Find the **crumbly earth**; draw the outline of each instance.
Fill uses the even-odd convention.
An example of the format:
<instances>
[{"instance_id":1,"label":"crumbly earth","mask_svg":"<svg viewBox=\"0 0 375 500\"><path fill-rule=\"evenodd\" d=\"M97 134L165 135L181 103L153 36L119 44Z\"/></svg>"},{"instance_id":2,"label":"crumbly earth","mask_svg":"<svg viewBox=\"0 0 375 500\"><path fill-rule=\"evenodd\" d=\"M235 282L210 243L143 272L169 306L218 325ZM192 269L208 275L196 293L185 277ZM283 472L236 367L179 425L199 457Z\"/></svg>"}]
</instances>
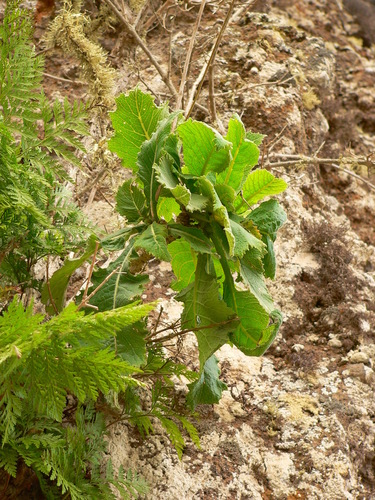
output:
<instances>
[{"instance_id":1,"label":"crumbly earth","mask_svg":"<svg viewBox=\"0 0 375 500\"><path fill-rule=\"evenodd\" d=\"M318 500L369 500L375 497L375 193L368 182L375 184L375 173L359 167L358 172L370 176L364 182L331 166L314 163L306 166L277 166L271 171L289 181L289 188L280 200L289 217L277 240L278 273L269 288L285 319L277 340L263 358L248 358L237 350L226 346L218 353L223 379L229 387L218 406L197 408L200 417L196 424L201 438L201 451L188 442L181 462L160 428L145 441L126 423L113 426L109 442L109 453L115 465L136 470L150 483L149 500L201 499ZM327 158L373 154L375 145L375 67L374 25L368 22L370 14L375 17L374 1L306 0L258 2L228 27L216 59L215 78L217 112L224 125L235 111L240 114L247 128L268 135L261 153L276 162L281 154L302 154ZM105 37L103 43L111 53L110 61L119 70L118 91L127 91L142 78L162 101L168 91L141 51L118 29L115 35ZM191 1L170 12L173 74L176 84L200 3ZM196 78L229 3L212 2L207 4L191 68L191 78ZM169 288L171 273L168 267L151 263L152 286L147 293L148 298L161 298L169 319L177 318L180 308ZM166 31L157 26L147 34L147 42L155 55L167 68L169 40ZM47 54L47 72L73 80L78 78L78 63ZM45 89L51 95L62 94L83 95L84 88L49 79ZM111 183L107 182L90 197L96 211L111 197ZM186 337L186 353L195 353L194 338ZM207 90L204 86L200 103L208 107ZM204 111L199 110L195 117L210 121ZM42 35L45 18L41 19L37 38ZM364 3L369 15L363 16ZM178 390L187 392L182 383Z\"/></svg>"},{"instance_id":2,"label":"crumbly earth","mask_svg":"<svg viewBox=\"0 0 375 500\"><path fill-rule=\"evenodd\" d=\"M273 172L287 180L291 186L281 200L289 220L281 231L277 244L279 266L275 282L269 287L285 318L278 339L262 359L249 358L226 346L219 353L222 377L229 387L219 405L199 409L200 419L197 423L202 443L201 451L188 444L181 462L167 445L162 430L142 443L126 424L113 429L108 449L115 463L136 468L151 484L150 499L338 499L369 499L375 497L375 403L374 399L375 253L375 193L364 183L331 167L311 165L302 170L291 167L277 167ZM261 12L248 12L237 23L229 26L217 58L216 85L218 113L224 124L233 112L239 113L247 127L268 135L269 145L281 133L272 153L314 155L319 148L321 157L329 158L372 153L375 145L375 48L361 46L361 26L334 1L298 1L262 3ZM172 56L177 64L185 52L192 24L177 16ZM164 88L152 68L142 70L143 77L158 94ZM178 315L179 305L166 297L164 304L171 317ZM212 12L200 40L202 45L219 13ZM154 51L163 39L159 31L148 36ZM166 271L155 268L156 283L161 284ZM197 75L204 53L193 64L192 73ZM194 340L186 339L186 350L193 349ZM138 67L143 68L143 56L138 54Z\"/></svg>"}]
</instances>

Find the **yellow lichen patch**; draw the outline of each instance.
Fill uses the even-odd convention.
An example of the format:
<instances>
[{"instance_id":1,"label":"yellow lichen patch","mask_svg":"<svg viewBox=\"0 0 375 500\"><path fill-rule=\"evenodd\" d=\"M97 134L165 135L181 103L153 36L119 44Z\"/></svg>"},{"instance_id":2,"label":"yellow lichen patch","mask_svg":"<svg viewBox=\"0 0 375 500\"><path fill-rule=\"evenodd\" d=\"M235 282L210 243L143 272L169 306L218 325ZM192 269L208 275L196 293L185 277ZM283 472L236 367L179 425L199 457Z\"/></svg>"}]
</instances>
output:
<instances>
[{"instance_id":1,"label":"yellow lichen patch","mask_svg":"<svg viewBox=\"0 0 375 500\"><path fill-rule=\"evenodd\" d=\"M317 95L316 96L315 92L311 89L302 94L302 98L303 104L306 109L310 111L310 110L314 109L314 107L319 105L321 102Z\"/></svg>"},{"instance_id":2,"label":"yellow lichen patch","mask_svg":"<svg viewBox=\"0 0 375 500\"><path fill-rule=\"evenodd\" d=\"M139 12L145 3L145 0L129 0L129 4L132 10L136 12Z\"/></svg>"},{"instance_id":3,"label":"yellow lichen patch","mask_svg":"<svg viewBox=\"0 0 375 500\"><path fill-rule=\"evenodd\" d=\"M290 394L286 394L279 398L280 402L286 403L288 411L288 419L292 421L297 422L305 426L311 426L311 418L318 414L318 401L313 397L308 395Z\"/></svg>"},{"instance_id":4,"label":"yellow lichen patch","mask_svg":"<svg viewBox=\"0 0 375 500\"><path fill-rule=\"evenodd\" d=\"M348 37L348 39L352 44L353 45L358 48L363 48L363 40L364 39L352 36L350 37Z\"/></svg>"}]
</instances>

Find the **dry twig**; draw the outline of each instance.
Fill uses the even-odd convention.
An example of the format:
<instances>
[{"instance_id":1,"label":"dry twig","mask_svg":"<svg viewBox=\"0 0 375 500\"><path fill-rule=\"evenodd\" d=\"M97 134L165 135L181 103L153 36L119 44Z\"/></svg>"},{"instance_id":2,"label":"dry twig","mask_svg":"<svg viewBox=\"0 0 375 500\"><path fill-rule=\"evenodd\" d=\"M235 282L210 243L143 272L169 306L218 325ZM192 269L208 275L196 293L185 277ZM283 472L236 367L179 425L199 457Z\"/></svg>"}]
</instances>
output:
<instances>
[{"instance_id":1,"label":"dry twig","mask_svg":"<svg viewBox=\"0 0 375 500\"><path fill-rule=\"evenodd\" d=\"M219 323L213 323L208 325L192 328L187 328L182 330L174 331L170 334L163 337L155 338L146 337L146 343L161 343L172 339L176 337L179 337L188 333L199 331L225 325L237 320L238 318L235 317ZM169 330L174 330L174 325L171 326L156 333L158 334L162 331Z\"/></svg>"},{"instance_id":2,"label":"dry twig","mask_svg":"<svg viewBox=\"0 0 375 500\"><path fill-rule=\"evenodd\" d=\"M206 1L207 0L202 0L198 14L198 16L195 24L193 30L190 40L188 49L184 65L183 73L181 79L176 106L177 110L181 108L183 99L185 86L190 66L191 58L195 42L198 29L200 25L201 20Z\"/></svg>"},{"instance_id":3,"label":"dry twig","mask_svg":"<svg viewBox=\"0 0 375 500\"><path fill-rule=\"evenodd\" d=\"M99 184L100 181L103 180L108 173L108 166L104 166L98 173L92 182L87 184L79 193L77 196L78 199L80 199L89 191L90 191Z\"/></svg>"},{"instance_id":4,"label":"dry twig","mask_svg":"<svg viewBox=\"0 0 375 500\"><path fill-rule=\"evenodd\" d=\"M233 11L235 0L232 0L225 18L221 28L219 32L214 45L211 51L209 59L207 63L203 67L197 81L199 80L199 84L196 82L194 83L192 91L187 107L186 115L186 119L189 117L200 94L203 84L205 78L207 74L209 67L213 64L220 44L224 33L226 29Z\"/></svg>"},{"instance_id":5,"label":"dry twig","mask_svg":"<svg viewBox=\"0 0 375 500\"><path fill-rule=\"evenodd\" d=\"M75 80L75 81L65 78L56 76L45 72L43 72L43 76L58 81L71 84L85 85L88 84L79 80Z\"/></svg>"},{"instance_id":6,"label":"dry twig","mask_svg":"<svg viewBox=\"0 0 375 500\"><path fill-rule=\"evenodd\" d=\"M136 19L134 23L134 28L137 32L139 28L140 27L141 21L146 11L147 11L149 7L149 3L150 2L146 1L138 13Z\"/></svg>"},{"instance_id":7,"label":"dry twig","mask_svg":"<svg viewBox=\"0 0 375 500\"><path fill-rule=\"evenodd\" d=\"M246 4L240 7L235 11L233 15L232 20L234 23L238 23L243 17L246 13L256 2L256 0L253 0L249 2L244 3Z\"/></svg>"},{"instance_id":8,"label":"dry twig","mask_svg":"<svg viewBox=\"0 0 375 500\"><path fill-rule=\"evenodd\" d=\"M209 102L212 121L214 123L218 126L220 133L224 134L225 130L223 124L219 118L216 111L216 105L214 91L214 65L211 65L208 72L209 86L208 85L209 91Z\"/></svg>"},{"instance_id":9,"label":"dry twig","mask_svg":"<svg viewBox=\"0 0 375 500\"><path fill-rule=\"evenodd\" d=\"M83 298L77 309L78 310L79 310L84 307L87 307L92 308L98 310L98 307L93 305L89 304L89 300L110 280L114 274L118 272L120 266L119 266L113 270L94 291L89 295L87 297L84 302Z\"/></svg>"},{"instance_id":10,"label":"dry twig","mask_svg":"<svg viewBox=\"0 0 375 500\"><path fill-rule=\"evenodd\" d=\"M342 166L342 163L353 164L361 164L366 166L375 167L375 162L370 160L369 158L360 158L356 157L352 159L350 158L320 158L316 156L317 152L313 157L308 157L303 155L273 154L272 157L277 158L289 158L288 160L273 162L269 162L265 165L272 168L292 166L313 164L317 165L322 164L329 165L336 169L340 170L359 180L372 189L375 190L375 185L354 172Z\"/></svg>"},{"instance_id":11,"label":"dry twig","mask_svg":"<svg viewBox=\"0 0 375 500\"><path fill-rule=\"evenodd\" d=\"M166 2L162 4L159 8L148 20L145 24L144 26L144 30L147 31L150 29L155 22L159 21L161 14L171 6L173 5L174 1L175 0L167 0Z\"/></svg>"},{"instance_id":12,"label":"dry twig","mask_svg":"<svg viewBox=\"0 0 375 500\"><path fill-rule=\"evenodd\" d=\"M177 98L178 94L176 89L166 73L157 61L150 50L145 42L144 42L135 29L129 22L118 8L113 2L112 0L104 0L109 6L117 17L125 27L127 30L134 38L138 44L148 57L153 66L154 66L160 75L163 81L171 92L173 97Z\"/></svg>"}]
</instances>

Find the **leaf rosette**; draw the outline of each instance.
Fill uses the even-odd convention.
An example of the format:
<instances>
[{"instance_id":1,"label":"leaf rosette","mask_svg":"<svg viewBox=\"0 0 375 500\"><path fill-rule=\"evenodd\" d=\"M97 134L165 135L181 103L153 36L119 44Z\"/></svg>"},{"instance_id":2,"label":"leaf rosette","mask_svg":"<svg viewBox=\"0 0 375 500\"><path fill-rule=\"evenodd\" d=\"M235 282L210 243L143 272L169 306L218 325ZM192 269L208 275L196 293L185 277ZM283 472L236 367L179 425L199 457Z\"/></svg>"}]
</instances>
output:
<instances>
[{"instance_id":1,"label":"leaf rosette","mask_svg":"<svg viewBox=\"0 0 375 500\"><path fill-rule=\"evenodd\" d=\"M286 220L285 212L273 197L286 189L286 182L267 171L257 167L260 146L264 135L247 131L237 114L230 119L225 137L208 125L191 119L184 121L180 113L169 113L166 106L157 107L151 97L137 89L117 99L117 110L111 114L115 134L109 146L136 175L121 186L117 196L118 211L134 229L129 235L135 259L141 249L157 259L169 261L176 278L172 285L184 307L181 319L184 329L193 331L197 337L201 377L190 385L189 404L193 407L200 403L218 401L223 387L218 380L218 367L213 355L225 342L235 345L247 355L258 356L263 354L273 341L282 321L281 313L276 309L267 288L265 278L275 278L276 260L273 246L277 232Z\"/></svg>"}]
</instances>

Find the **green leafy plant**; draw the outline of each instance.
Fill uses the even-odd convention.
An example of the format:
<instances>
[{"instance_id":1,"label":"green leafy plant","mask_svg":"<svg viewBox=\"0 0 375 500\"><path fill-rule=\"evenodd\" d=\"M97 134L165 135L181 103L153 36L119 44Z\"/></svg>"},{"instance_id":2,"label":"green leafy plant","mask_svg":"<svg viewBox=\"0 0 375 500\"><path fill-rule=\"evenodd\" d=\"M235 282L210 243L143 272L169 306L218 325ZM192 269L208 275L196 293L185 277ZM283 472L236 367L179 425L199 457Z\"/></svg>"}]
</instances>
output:
<instances>
[{"instance_id":1,"label":"green leafy plant","mask_svg":"<svg viewBox=\"0 0 375 500\"><path fill-rule=\"evenodd\" d=\"M12 477L24 466L31 468L37 476L43 494L48 498L114 498L113 487L126 499L148 491L142 479L132 472L114 472L110 460L103 469L104 437L107 427L125 419L136 425L144 436L152 432L155 418L162 424L181 458L185 444L185 433L199 447L199 436L189 417L199 403L217 403L225 386L219 379L218 361L213 354L226 342L236 346L248 355L262 355L272 342L281 323L281 313L275 309L263 279L275 277L276 265L273 247L277 232L287 217L276 200L263 198L283 192L287 184L264 169L255 170L262 135L246 131L238 115L231 118L225 138L207 124L183 119L180 112L170 113L166 105L157 108L150 96L137 89L117 99L117 110L111 115L115 134L108 145L136 175L119 188L116 198L118 212L128 220L124 228L99 242L61 183L69 179L64 167L79 164L75 151L84 149L79 139L86 134L86 109L77 103L49 103L41 88L43 61L36 56L30 42L31 26L27 13L10 0L0 31L0 356L0 466ZM170 262L176 278L172 285L184 307L179 323L149 330L147 316L156 305L137 302L148 280L144 265L152 257ZM199 373L190 370L179 359L178 351L171 359L164 350L167 340L194 331L199 347ZM73 304L66 305L66 291L73 272L91 257L92 261L86 288ZM64 257L64 265L52 275L37 279L33 267L40 261L47 261L52 256ZM49 316L33 313L33 305L21 300L31 288L38 289ZM100 246L106 251L121 251L107 269L94 267ZM175 390L174 380L183 376L189 381L188 407ZM77 258L66 258L71 250L81 252Z\"/></svg>"},{"instance_id":2,"label":"green leafy plant","mask_svg":"<svg viewBox=\"0 0 375 500\"><path fill-rule=\"evenodd\" d=\"M73 304L65 307L65 295L70 275L98 249L94 235L87 240L93 231L61 182L69 180L65 167L80 164L75 151L84 149L79 138L87 133L85 108L81 104L57 101L51 106L41 89L43 59L36 57L31 41L32 28L29 13L18 8L18 1L8 1L0 31L0 441L0 467L11 477L21 476L25 467L31 468L39 480L42 493L48 498L114 498L111 485L126 499L148 491L144 481L131 471L126 473L121 469L115 473L110 462L103 472L106 425L103 415L95 411L100 399L117 393L140 383L134 376L140 373L139 362L133 354L133 345L139 346L145 333L144 318L154 306L133 304L115 311L87 316ZM34 274L35 263L47 261L52 256L66 257L70 251L85 249L77 259L66 259L63 267L46 283ZM33 305L25 306L27 293L33 288L43 290L42 298L47 305L48 312L56 315L51 319L33 313ZM124 331L132 331L136 340L127 340ZM1 487L2 494L7 494L7 484Z\"/></svg>"},{"instance_id":3,"label":"green leafy plant","mask_svg":"<svg viewBox=\"0 0 375 500\"><path fill-rule=\"evenodd\" d=\"M140 371L127 361L127 349L123 346L123 352L119 356L113 347L115 336L141 320L152 309L153 305L134 305L108 312L86 316L72 303L60 314L45 323L43 315L32 313L32 305L25 309L22 304L15 299L0 318L0 434L1 438L0 465L15 478L20 459L35 471L47 498L53 498L53 492L70 495L71 499L98 498L115 498L110 489L110 483L119 490L124 498L130 498L133 491L146 492L146 486L142 480L121 470L115 475L110 462L104 475L100 470L105 444L103 439L106 428L103 416L95 411L93 404L99 396L121 391L137 383L134 374ZM71 401L67 406L68 395Z\"/></svg>"},{"instance_id":4,"label":"green leafy plant","mask_svg":"<svg viewBox=\"0 0 375 500\"><path fill-rule=\"evenodd\" d=\"M0 27L0 176L0 301L7 305L7 299L18 290L22 293L29 287L39 288L40 284L35 278L33 268L38 261L48 255L65 256L69 251L83 248L91 230L82 213L74 203L68 190L61 184L70 179L65 170L68 165L80 165L76 150L85 150L79 138L87 134L85 107L76 102L71 105L66 98L63 102L56 101L51 105L42 91L43 59L36 55L31 43L32 27L29 14L18 7L18 1L8 1L3 23Z\"/></svg>"},{"instance_id":5,"label":"green leafy plant","mask_svg":"<svg viewBox=\"0 0 375 500\"><path fill-rule=\"evenodd\" d=\"M125 305L139 293L147 277L139 271L139 263L151 257L170 262L177 280L171 285L178 293L176 298L184 304L181 322L185 331L194 331L198 341L200 370L199 379L191 383L188 400L193 408L199 403L219 401L224 384L218 380L217 363L213 355L225 342L234 345L247 355L256 356L262 355L273 341L282 321L281 313L276 309L266 287L264 277L275 278L276 266L273 246L277 231L286 220L286 215L276 200L263 201L265 197L278 194L286 188L286 183L263 169L251 170L257 165L262 135L246 131L239 117L235 114L229 122L227 135L223 137L207 124L189 119L185 121L179 112L169 113L167 105L156 107L151 96L135 89L126 96L122 94L117 100L117 110L110 115L115 133L108 147L121 158L124 166L133 170L135 176L120 187L117 194L117 211L127 219L127 227L102 241L102 246L111 249L126 249L108 271L100 270L98 275L102 280L117 266L121 274L111 277L96 295L96 305L100 308L119 307Z\"/></svg>"}]
</instances>

